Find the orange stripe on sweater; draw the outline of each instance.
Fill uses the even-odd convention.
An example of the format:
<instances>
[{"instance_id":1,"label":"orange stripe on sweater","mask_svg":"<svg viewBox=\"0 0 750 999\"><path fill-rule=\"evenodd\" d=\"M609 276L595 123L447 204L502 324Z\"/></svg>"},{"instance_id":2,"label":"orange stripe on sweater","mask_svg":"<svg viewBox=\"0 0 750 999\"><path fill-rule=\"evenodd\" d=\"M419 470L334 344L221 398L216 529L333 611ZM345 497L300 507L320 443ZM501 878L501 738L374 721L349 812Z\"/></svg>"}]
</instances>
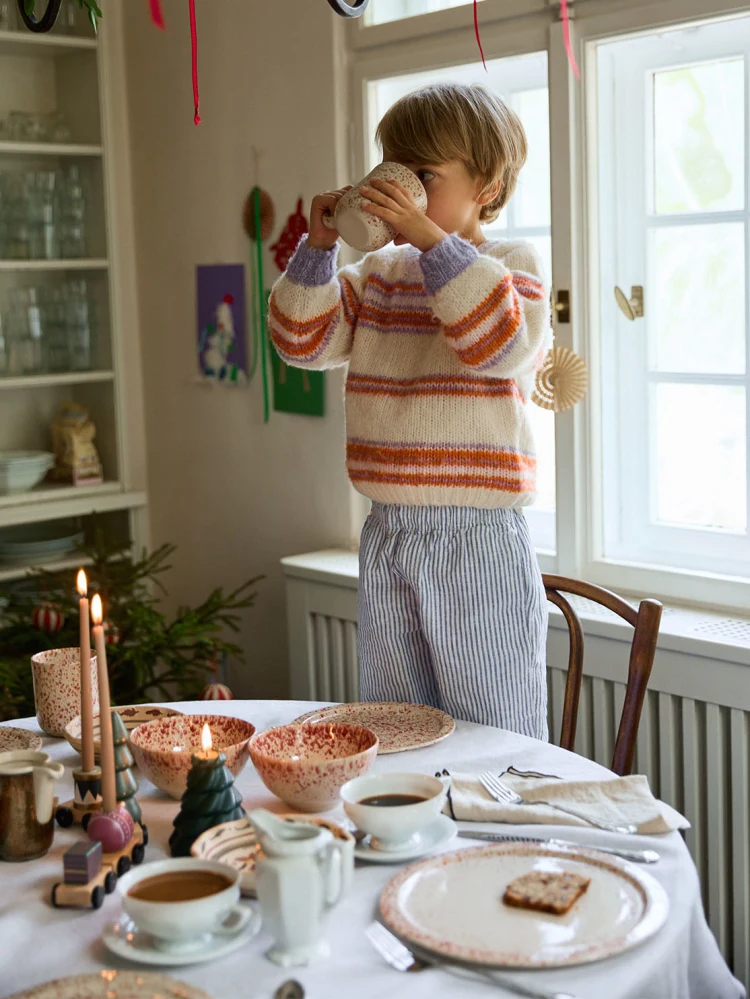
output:
<instances>
[{"instance_id":1,"label":"orange stripe on sweater","mask_svg":"<svg viewBox=\"0 0 750 999\"><path fill-rule=\"evenodd\" d=\"M518 480L502 477L487 479L471 475L459 476L451 476L422 473L390 473L348 469L351 481L419 487L477 488L518 494L534 492L536 487L533 479Z\"/></svg>"},{"instance_id":2,"label":"orange stripe on sweater","mask_svg":"<svg viewBox=\"0 0 750 999\"><path fill-rule=\"evenodd\" d=\"M412 283L401 281L389 282L376 273L372 273L368 275L367 283L375 286L386 292L399 291L410 293L424 293L424 285L421 281Z\"/></svg>"},{"instance_id":3,"label":"orange stripe on sweater","mask_svg":"<svg viewBox=\"0 0 750 999\"><path fill-rule=\"evenodd\" d=\"M536 467L536 459L514 451L500 451L481 448L455 448L420 446L397 446L348 442L347 447L347 461L389 465L424 466L439 466L452 465L458 467L501 469L522 472L533 472Z\"/></svg>"},{"instance_id":4,"label":"orange stripe on sweater","mask_svg":"<svg viewBox=\"0 0 750 999\"><path fill-rule=\"evenodd\" d=\"M385 330L395 326L409 326L428 329L437 328L440 324L438 319L427 309L423 311L415 310L399 310L381 309L366 302L362 305L359 315L360 322L364 323L369 322Z\"/></svg>"},{"instance_id":5,"label":"orange stripe on sweater","mask_svg":"<svg viewBox=\"0 0 750 999\"><path fill-rule=\"evenodd\" d=\"M499 322L477 341L466 347L457 350L458 355L465 364L472 366L481 367L491 362L515 336L522 326L524 318L522 309L519 309L510 314L506 313L502 315Z\"/></svg>"},{"instance_id":6,"label":"orange stripe on sweater","mask_svg":"<svg viewBox=\"0 0 750 999\"><path fill-rule=\"evenodd\" d=\"M523 297L533 301L540 300L544 297L544 289L543 284L532 276L524 273L512 272L514 286Z\"/></svg>"},{"instance_id":7,"label":"orange stripe on sweater","mask_svg":"<svg viewBox=\"0 0 750 999\"><path fill-rule=\"evenodd\" d=\"M399 379L374 378L350 373L346 385L347 393L378 395L401 398L412 396L451 396L504 398L513 397L523 401L523 396L515 382L510 379L433 378Z\"/></svg>"},{"instance_id":8,"label":"orange stripe on sweater","mask_svg":"<svg viewBox=\"0 0 750 999\"><path fill-rule=\"evenodd\" d=\"M457 339L472 331L476 328L495 311L504 297L512 292L512 275L507 275L479 304L466 315L456 322L446 326L446 332L449 337ZM504 312L510 311L507 308Z\"/></svg>"},{"instance_id":9,"label":"orange stripe on sweater","mask_svg":"<svg viewBox=\"0 0 750 999\"><path fill-rule=\"evenodd\" d=\"M270 319L287 332L299 337L307 336L322 327L326 327L333 319L339 310L339 303L337 303L328 311L309 320L303 321L296 321L279 307L273 296L270 303Z\"/></svg>"}]
</instances>

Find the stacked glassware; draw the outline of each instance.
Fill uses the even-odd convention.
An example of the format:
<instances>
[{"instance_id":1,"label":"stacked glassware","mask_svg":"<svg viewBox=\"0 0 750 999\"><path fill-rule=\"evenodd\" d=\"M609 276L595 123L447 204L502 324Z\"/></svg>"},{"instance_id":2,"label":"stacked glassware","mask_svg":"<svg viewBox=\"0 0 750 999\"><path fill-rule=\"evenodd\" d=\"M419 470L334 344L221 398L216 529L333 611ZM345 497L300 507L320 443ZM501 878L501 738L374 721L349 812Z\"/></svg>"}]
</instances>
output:
<instances>
[{"instance_id":1,"label":"stacked glassware","mask_svg":"<svg viewBox=\"0 0 750 999\"><path fill-rule=\"evenodd\" d=\"M0 302L0 378L92 370L92 313L86 280L78 279L54 286L11 288Z\"/></svg>"},{"instance_id":2,"label":"stacked glassware","mask_svg":"<svg viewBox=\"0 0 750 999\"><path fill-rule=\"evenodd\" d=\"M87 244L86 221L86 198L79 167L72 164L67 170L0 173L0 258L18 260L41 259L72 259L85 257Z\"/></svg>"}]
</instances>

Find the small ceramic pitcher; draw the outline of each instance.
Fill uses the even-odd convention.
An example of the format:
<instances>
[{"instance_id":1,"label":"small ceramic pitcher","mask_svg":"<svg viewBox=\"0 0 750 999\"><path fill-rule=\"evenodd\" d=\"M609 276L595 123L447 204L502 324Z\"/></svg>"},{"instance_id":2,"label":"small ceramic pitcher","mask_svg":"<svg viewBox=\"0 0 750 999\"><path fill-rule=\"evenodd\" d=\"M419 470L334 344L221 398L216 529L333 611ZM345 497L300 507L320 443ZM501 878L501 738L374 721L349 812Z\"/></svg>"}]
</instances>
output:
<instances>
[{"instance_id":1,"label":"small ceramic pitcher","mask_svg":"<svg viewBox=\"0 0 750 999\"><path fill-rule=\"evenodd\" d=\"M338 902L343 886L343 867L342 844L336 840L328 829L310 824L282 821L264 810L256 810L248 816L256 829L265 856L258 858L256 869L256 890L265 923L274 938L274 943L267 954L270 960L284 967L305 965L328 954L329 948L323 937L323 918L326 912Z\"/></svg>"},{"instance_id":2,"label":"small ceramic pitcher","mask_svg":"<svg viewBox=\"0 0 750 999\"><path fill-rule=\"evenodd\" d=\"M375 179L398 181L411 195L420 211L427 211L427 195L424 187L418 176L409 168L399 163L383 162L375 167L367 176L340 198L335 208L333 215L324 217L324 224L329 228L336 229L343 240L355 249L364 252L370 252L381 248L393 240L397 231L387 222L368 212L363 206L364 199L359 189Z\"/></svg>"},{"instance_id":3,"label":"small ceramic pitcher","mask_svg":"<svg viewBox=\"0 0 750 999\"><path fill-rule=\"evenodd\" d=\"M0 860L11 861L23 861L35 859L46 854L52 843L54 831L54 813L55 809L54 782L64 776L64 765L52 761L46 753L40 751L18 750L0 753Z\"/></svg>"}]
</instances>

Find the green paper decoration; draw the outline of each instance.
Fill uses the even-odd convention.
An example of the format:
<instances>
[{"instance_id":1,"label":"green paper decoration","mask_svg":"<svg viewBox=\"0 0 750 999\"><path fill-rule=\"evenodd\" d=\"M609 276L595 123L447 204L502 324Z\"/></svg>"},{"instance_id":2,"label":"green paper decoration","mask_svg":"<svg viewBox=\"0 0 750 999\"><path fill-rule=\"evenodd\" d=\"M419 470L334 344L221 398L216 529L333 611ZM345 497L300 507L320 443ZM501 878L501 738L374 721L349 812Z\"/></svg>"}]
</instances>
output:
<instances>
[{"instance_id":1,"label":"green paper decoration","mask_svg":"<svg viewBox=\"0 0 750 999\"><path fill-rule=\"evenodd\" d=\"M114 747L115 769L115 785L117 801L123 805L135 822L141 823L141 809L135 797L138 788L138 784L131 770L134 765L134 759L127 743L127 732L121 717L116 711L111 711Z\"/></svg>"},{"instance_id":2,"label":"green paper decoration","mask_svg":"<svg viewBox=\"0 0 750 999\"><path fill-rule=\"evenodd\" d=\"M225 765L226 757L222 752L214 759L204 760L195 755L191 756L192 767L188 775L187 786L182 798L180 810L173 822L174 828L169 840L172 857L189 856L192 844L199 835L216 825L244 817L246 813L241 805L241 795L234 786L234 777Z\"/></svg>"},{"instance_id":3,"label":"green paper decoration","mask_svg":"<svg viewBox=\"0 0 750 999\"><path fill-rule=\"evenodd\" d=\"M274 350L271 356L273 376L273 406L276 411L319 417L325 416L324 372L313 371L291 367L284 362Z\"/></svg>"}]
</instances>

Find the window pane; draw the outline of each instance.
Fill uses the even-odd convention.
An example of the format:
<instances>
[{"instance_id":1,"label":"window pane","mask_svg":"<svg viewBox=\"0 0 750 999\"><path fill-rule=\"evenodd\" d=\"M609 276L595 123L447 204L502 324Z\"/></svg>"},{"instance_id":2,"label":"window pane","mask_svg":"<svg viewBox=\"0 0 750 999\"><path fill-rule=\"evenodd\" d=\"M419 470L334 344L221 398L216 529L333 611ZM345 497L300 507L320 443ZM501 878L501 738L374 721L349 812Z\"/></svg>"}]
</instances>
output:
<instances>
[{"instance_id":1,"label":"window pane","mask_svg":"<svg viewBox=\"0 0 750 999\"><path fill-rule=\"evenodd\" d=\"M651 309L655 318L648 326L652 341L652 365L659 371L743 374L745 370L745 236L743 223L717 223L708 225L667 228L651 231L651 263L653 282L645 304L647 322Z\"/></svg>"},{"instance_id":2,"label":"window pane","mask_svg":"<svg viewBox=\"0 0 750 999\"><path fill-rule=\"evenodd\" d=\"M550 226L550 167L548 89L544 88L514 93L511 104L523 123L528 141L528 154L526 163L520 175L516 192L512 200L514 227Z\"/></svg>"},{"instance_id":3,"label":"window pane","mask_svg":"<svg viewBox=\"0 0 750 999\"><path fill-rule=\"evenodd\" d=\"M366 24L379 24L469 4L473 0L373 0L365 14Z\"/></svg>"},{"instance_id":4,"label":"window pane","mask_svg":"<svg viewBox=\"0 0 750 999\"><path fill-rule=\"evenodd\" d=\"M746 480L745 391L743 387L663 384L655 388L656 438L656 519L663 523L737 531L746 530Z\"/></svg>"},{"instance_id":5,"label":"window pane","mask_svg":"<svg viewBox=\"0 0 750 999\"><path fill-rule=\"evenodd\" d=\"M555 435L554 416L553 412L529 403L527 410L534 435L537 453L537 496L535 508L547 512L554 512L556 504L555 481Z\"/></svg>"},{"instance_id":6,"label":"window pane","mask_svg":"<svg viewBox=\"0 0 750 999\"><path fill-rule=\"evenodd\" d=\"M744 136L745 100L744 59L733 58L654 73L654 139L655 209L657 213L682 213L742 209L744 204Z\"/></svg>"}]
</instances>

